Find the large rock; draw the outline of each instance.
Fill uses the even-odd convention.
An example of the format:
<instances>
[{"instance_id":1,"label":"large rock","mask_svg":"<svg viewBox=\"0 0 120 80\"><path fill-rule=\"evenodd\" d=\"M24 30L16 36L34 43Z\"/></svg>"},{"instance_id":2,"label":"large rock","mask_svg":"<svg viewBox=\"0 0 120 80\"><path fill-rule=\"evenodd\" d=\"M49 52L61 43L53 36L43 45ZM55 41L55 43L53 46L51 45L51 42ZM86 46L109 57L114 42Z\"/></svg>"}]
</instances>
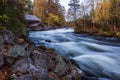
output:
<instances>
[{"instance_id":1,"label":"large rock","mask_svg":"<svg viewBox=\"0 0 120 80\"><path fill-rule=\"evenodd\" d=\"M30 53L30 52L25 50L25 47L24 47L20 45L15 45L9 49L7 56L7 61L9 64L13 64L14 62L15 61L20 58L27 57L29 57Z\"/></svg>"},{"instance_id":2,"label":"large rock","mask_svg":"<svg viewBox=\"0 0 120 80\"><path fill-rule=\"evenodd\" d=\"M57 64L55 70L55 72L57 76L58 77L62 79L63 77L69 80L77 80L81 78L81 76L85 75L84 74L80 69L73 64L72 65L71 61L63 57L59 56L58 55L56 61L57 59Z\"/></svg>"},{"instance_id":3,"label":"large rock","mask_svg":"<svg viewBox=\"0 0 120 80\"><path fill-rule=\"evenodd\" d=\"M58 77L60 77L66 73L69 69L69 68L68 64L64 61L62 57L58 55L56 60L57 62L56 69L55 67L55 72L56 72Z\"/></svg>"},{"instance_id":4,"label":"large rock","mask_svg":"<svg viewBox=\"0 0 120 80\"><path fill-rule=\"evenodd\" d=\"M11 71L10 69L12 75L11 75L13 79L14 80L49 80L47 69L44 68L36 64L29 58L27 59L22 59L16 62L12 68L11 67Z\"/></svg>"},{"instance_id":5,"label":"large rock","mask_svg":"<svg viewBox=\"0 0 120 80\"><path fill-rule=\"evenodd\" d=\"M39 52L41 51L35 50L34 50L31 55L31 57L35 64L36 64L46 69L49 69L50 68L52 64L52 60L47 54L43 53Z\"/></svg>"}]
</instances>

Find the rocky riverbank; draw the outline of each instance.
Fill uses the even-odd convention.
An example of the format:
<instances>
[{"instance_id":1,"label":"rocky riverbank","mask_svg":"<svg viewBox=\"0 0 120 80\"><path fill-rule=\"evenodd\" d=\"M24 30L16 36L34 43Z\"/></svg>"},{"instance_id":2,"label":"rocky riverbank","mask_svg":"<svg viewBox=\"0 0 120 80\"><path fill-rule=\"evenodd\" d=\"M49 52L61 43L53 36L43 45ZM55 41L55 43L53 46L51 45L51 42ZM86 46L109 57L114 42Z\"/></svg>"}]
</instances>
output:
<instances>
[{"instance_id":1,"label":"rocky riverbank","mask_svg":"<svg viewBox=\"0 0 120 80\"><path fill-rule=\"evenodd\" d=\"M74 61L67 59L64 57L57 54L56 53L54 50L55 49L47 49L43 46L35 47L33 43L25 39L25 36L21 35L20 34L17 38L11 31L8 30L4 30L6 31L0 31L0 80L81 80L81 77L84 76L84 73L76 66Z\"/></svg>"}]
</instances>

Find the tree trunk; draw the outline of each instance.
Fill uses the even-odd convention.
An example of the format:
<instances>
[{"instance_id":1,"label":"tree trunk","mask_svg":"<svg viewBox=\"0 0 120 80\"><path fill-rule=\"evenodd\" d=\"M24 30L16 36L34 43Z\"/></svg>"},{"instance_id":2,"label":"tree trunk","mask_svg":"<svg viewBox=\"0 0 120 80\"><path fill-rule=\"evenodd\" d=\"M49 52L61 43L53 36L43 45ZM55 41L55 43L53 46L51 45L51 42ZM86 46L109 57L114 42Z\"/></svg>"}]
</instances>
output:
<instances>
[{"instance_id":1,"label":"tree trunk","mask_svg":"<svg viewBox=\"0 0 120 80\"><path fill-rule=\"evenodd\" d=\"M113 31L116 31L117 29L117 19L115 17L113 20Z\"/></svg>"},{"instance_id":2,"label":"tree trunk","mask_svg":"<svg viewBox=\"0 0 120 80\"><path fill-rule=\"evenodd\" d=\"M75 1L73 2L74 4L74 15L75 27L76 25L76 10Z\"/></svg>"},{"instance_id":3,"label":"tree trunk","mask_svg":"<svg viewBox=\"0 0 120 80\"><path fill-rule=\"evenodd\" d=\"M93 26L92 24L93 27L93 31L95 29L94 22L94 0L92 0L92 20Z\"/></svg>"}]
</instances>

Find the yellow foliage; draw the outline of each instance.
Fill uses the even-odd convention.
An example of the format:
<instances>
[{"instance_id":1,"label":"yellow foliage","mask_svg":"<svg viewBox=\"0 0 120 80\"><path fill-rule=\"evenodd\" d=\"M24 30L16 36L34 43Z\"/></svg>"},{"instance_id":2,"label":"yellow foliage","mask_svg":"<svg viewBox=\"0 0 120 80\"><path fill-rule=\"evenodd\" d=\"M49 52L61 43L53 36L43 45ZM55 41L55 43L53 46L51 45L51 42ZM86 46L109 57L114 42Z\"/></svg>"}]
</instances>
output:
<instances>
[{"instance_id":1,"label":"yellow foliage","mask_svg":"<svg viewBox=\"0 0 120 80\"><path fill-rule=\"evenodd\" d=\"M98 2L97 5L95 12L95 22L98 22L102 20L108 20L110 17L110 12L109 14L110 8L110 1L109 0L105 0L102 2Z\"/></svg>"},{"instance_id":2,"label":"yellow foliage","mask_svg":"<svg viewBox=\"0 0 120 80\"><path fill-rule=\"evenodd\" d=\"M52 24L60 22L59 21L59 17L57 15L50 13L49 13L48 17L49 15L48 20L48 22Z\"/></svg>"},{"instance_id":3,"label":"yellow foliage","mask_svg":"<svg viewBox=\"0 0 120 80\"><path fill-rule=\"evenodd\" d=\"M33 14L35 15L43 20L44 20L45 15L46 16L45 12L46 14L46 0L34 0L34 5Z\"/></svg>"}]
</instances>

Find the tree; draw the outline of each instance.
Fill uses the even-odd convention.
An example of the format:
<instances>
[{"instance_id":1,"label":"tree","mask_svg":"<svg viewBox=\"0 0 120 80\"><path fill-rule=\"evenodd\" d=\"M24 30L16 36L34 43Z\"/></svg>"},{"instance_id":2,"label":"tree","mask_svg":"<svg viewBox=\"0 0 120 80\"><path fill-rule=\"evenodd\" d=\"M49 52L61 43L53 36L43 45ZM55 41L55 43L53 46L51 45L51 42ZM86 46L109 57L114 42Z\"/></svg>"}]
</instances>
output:
<instances>
[{"instance_id":1,"label":"tree","mask_svg":"<svg viewBox=\"0 0 120 80\"><path fill-rule=\"evenodd\" d=\"M108 26L110 26L110 27L112 31L116 31L118 26L120 25L117 25L119 20L120 11L119 7L120 9L120 0L103 0L102 2L99 2L98 1L97 6L95 10L95 22L97 22L101 24L101 25L105 25L104 24Z\"/></svg>"},{"instance_id":2,"label":"tree","mask_svg":"<svg viewBox=\"0 0 120 80\"><path fill-rule=\"evenodd\" d=\"M120 13L120 0L110 0L110 7L111 5L110 10L110 16L112 20L113 30L114 31L116 31L118 26L117 23L118 25L118 20Z\"/></svg>"},{"instance_id":3,"label":"tree","mask_svg":"<svg viewBox=\"0 0 120 80\"><path fill-rule=\"evenodd\" d=\"M84 31L88 28L86 28L86 22L88 18L89 10L89 4L87 4L83 2L83 3L80 4L80 14L79 14L83 20L82 22L84 22L82 24L84 25L82 26Z\"/></svg>"},{"instance_id":4,"label":"tree","mask_svg":"<svg viewBox=\"0 0 120 80\"><path fill-rule=\"evenodd\" d=\"M42 22L43 24L52 25L54 24L55 26L58 25L58 26L62 25L65 21L63 13L64 11L64 7L61 6L59 2L59 0L35 0L34 3L34 8L33 13L37 16L42 19ZM51 19L55 19L53 21L53 23Z\"/></svg>"},{"instance_id":5,"label":"tree","mask_svg":"<svg viewBox=\"0 0 120 80\"><path fill-rule=\"evenodd\" d=\"M0 0L0 27L3 26L5 26L8 18L5 11L6 7L6 0Z\"/></svg>"},{"instance_id":6,"label":"tree","mask_svg":"<svg viewBox=\"0 0 120 80\"><path fill-rule=\"evenodd\" d=\"M40 18L41 18L41 19L44 24L46 13L46 0L34 0L34 5L33 14Z\"/></svg>"},{"instance_id":7,"label":"tree","mask_svg":"<svg viewBox=\"0 0 120 80\"><path fill-rule=\"evenodd\" d=\"M33 4L31 0L25 0L25 11L26 9L25 13L29 13L32 14L33 8Z\"/></svg>"},{"instance_id":8,"label":"tree","mask_svg":"<svg viewBox=\"0 0 120 80\"><path fill-rule=\"evenodd\" d=\"M97 6L95 10L95 22L98 22L103 21L103 22L108 20L110 17L109 8L110 10L110 2L108 0L104 0L104 2L99 2L98 1Z\"/></svg>"},{"instance_id":9,"label":"tree","mask_svg":"<svg viewBox=\"0 0 120 80\"><path fill-rule=\"evenodd\" d=\"M68 4L70 7L69 11L72 10L70 11L74 11L72 15L74 15L74 20L76 20L77 19L76 14L77 10L78 10L80 5L79 4L79 0L71 0L69 4Z\"/></svg>"}]
</instances>

